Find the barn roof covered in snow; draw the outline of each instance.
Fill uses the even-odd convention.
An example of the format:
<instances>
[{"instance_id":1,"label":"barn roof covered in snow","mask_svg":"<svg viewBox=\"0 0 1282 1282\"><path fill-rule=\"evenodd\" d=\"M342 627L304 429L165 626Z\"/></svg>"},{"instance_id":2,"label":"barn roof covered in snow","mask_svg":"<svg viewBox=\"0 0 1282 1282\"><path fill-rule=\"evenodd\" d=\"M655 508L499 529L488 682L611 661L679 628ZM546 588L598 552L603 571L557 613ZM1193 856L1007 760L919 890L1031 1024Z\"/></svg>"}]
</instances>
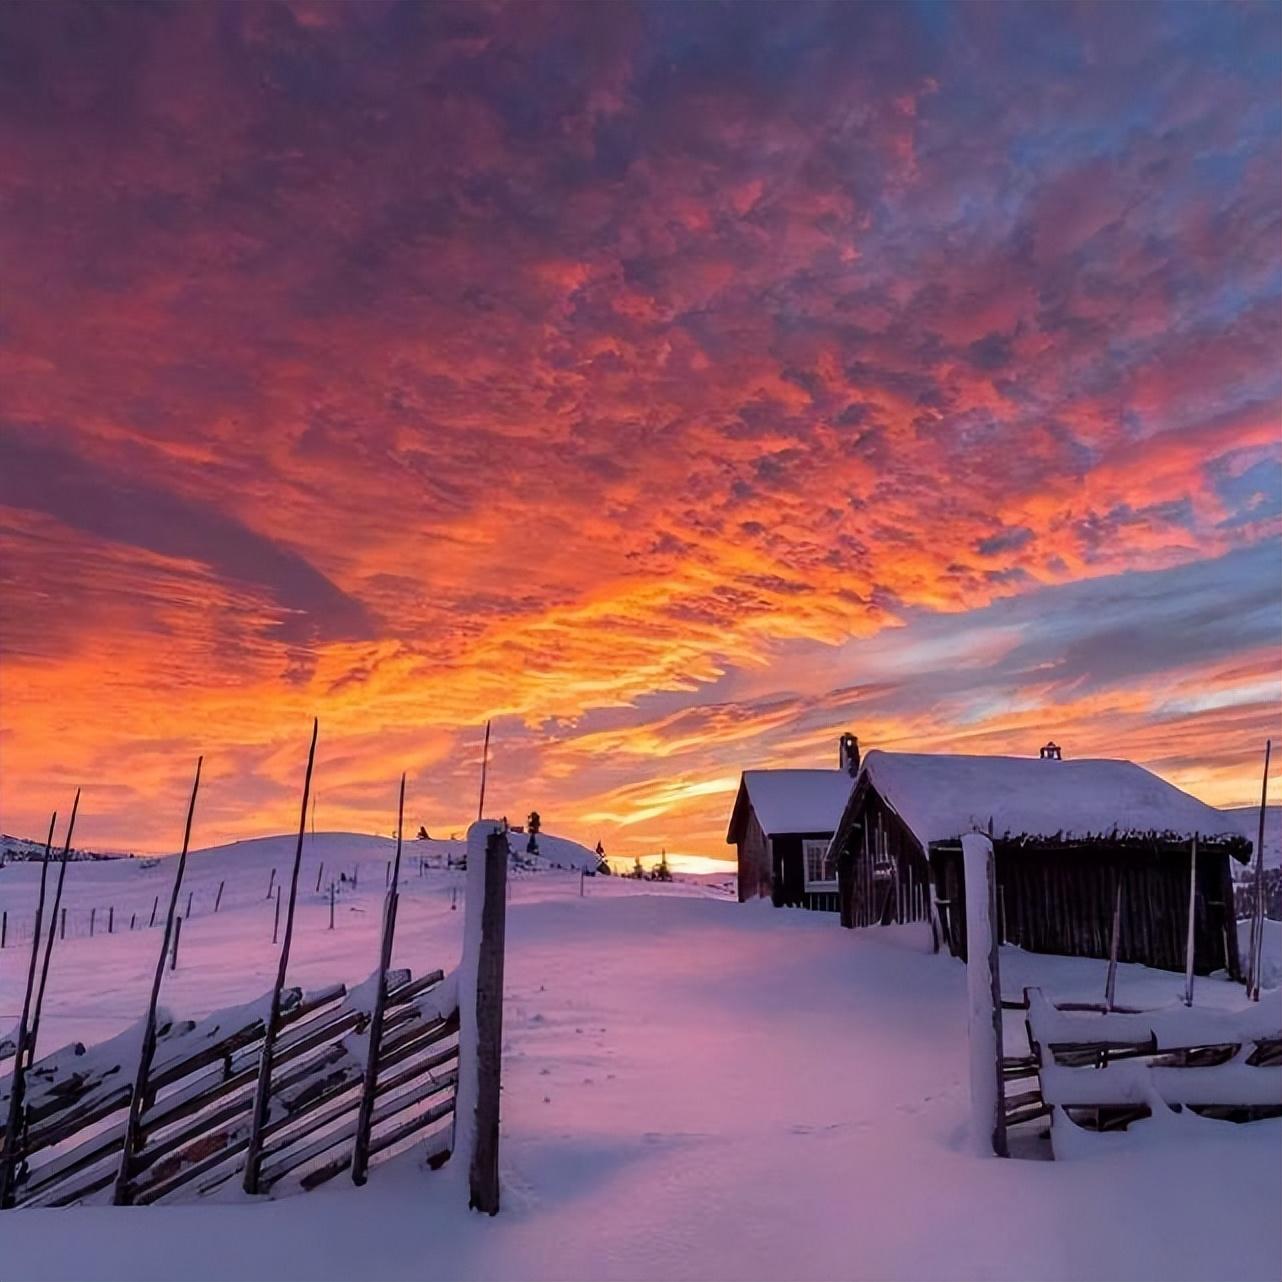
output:
<instances>
[{"instance_id":1,"label":"barn roof covered in snow","mask_svg":"<svg viewBox=\"0 0 1282 1282\"><path fill-rule=\"evenodd\" d=\"M743 771L727 835L727 844L734 844L739 840L749 807L754 811L763 830L768 836L780 833L830 833L835 831L854 782L846 771L827 769L777 769Z\"/></svg>"},{"instance_id":2,"label":"barn roof covered in snow","mask_svg":"<svg viewBox=\"0 0 1282 1282\"><path fill-rule=\"evenodd\" d=\"M1033 758L901 753L873 750L865 756L859 782L866 780L901 818L925 850L933 842L953 840L970 831L990 829L996 837L1015 837L1081 839L1114 835L1158 834L1169 839L1186 840L1194 836L1240 840L1240 832L1224 814L1130 761L1099 759L1063 760ZM843 824L854 815L843 815Z\"/></svg>"}]
</instances>

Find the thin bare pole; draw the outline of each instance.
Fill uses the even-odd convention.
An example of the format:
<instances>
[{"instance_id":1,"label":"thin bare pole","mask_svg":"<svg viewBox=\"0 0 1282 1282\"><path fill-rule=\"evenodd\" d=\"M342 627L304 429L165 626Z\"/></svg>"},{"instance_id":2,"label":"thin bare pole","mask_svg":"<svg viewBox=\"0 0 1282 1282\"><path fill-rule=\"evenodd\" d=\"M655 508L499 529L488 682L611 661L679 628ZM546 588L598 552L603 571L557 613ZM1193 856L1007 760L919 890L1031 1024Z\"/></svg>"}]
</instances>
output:
<instances>
[{"instance_id":1,"label":"thin bare pole","mask_svg":"<svg viewBox=\"0 0 1282 1282\"><path fill-rule=\"evenodd\" d=\"M285 982L292 938L298 880L301 864L318 729L318 719L315 718L305 777L297 842L291 877L291 887L276 981L271 1000L261 1056L242 1186L247 1194L257 1194L264 1130L267 1121L274 1045L279 1025L281 993Z\"/></svg>"},{"instance_id":2,"label":"thin bare pole","mask_svg":"<svg viewBox=\"0 0 1282 1282\"><path fill-rule=\"evenodd\" d=\"M483 817L488 761L488 750L490 738L491 722L487 720L485 731L483 750L483 758L478 809L478 823Z\"/></svg>"},{"instance_id":3,"label":"thin bare pole","mask_svg":"<svg viewBox=\"0 0 1282 1282\"><path fill-rule=\"evenodd\" d=\"M34 987L46 889L47 867L51 851L56 819L56 810L52 816L43 860L32 944L22 1012L18 1027L16 1056L11 1078L9 1107L6 1125L3 1155L0 1159L0 1208L11 1205L11 1185L16 1156L17 1140L20 1131L25 1082L25 1059L27 1052L28 1017ZM54 915L51 915L50 930L52 935Z\"/></svg>"},{"instance_id":4,"label":"thin bare pole","mask_svg":"<svg viewBox=\"0 0 1282 1282\"><path fill-rule=\"evenodd\" d=\"M53 944L54 932L51 930L47 933L39 983L32 1015L28 1051L28 1063L34 1062L40 1019L47 982ZM60 907L67 863L78 809L81 790L77 789L69 822L56 885L51 920L57 915Z\"/></svg>"},{"instance_id":5,"label":"thin bare pole","mask_svg":"<svg viewBox=\"0 0 1282 1282\"><path fill-rule=\"evenodd\" d=\"M1120 923L1122 896L1122 881L1119 873L1115 894L1115 900L1111 927L1109 961L1106 983L1105 999L1106 1007L1111 1011L1114 1006L1120 939Z\"/></svg>"},{"instance_id":6,"label":"thin bare pole","mask_svg":"<svg viewBox=\"0 0 1282 1282\"><path fill-rule=\"evenodd\" d=\"M354 1183L361 1186L366 1182L369 1160L369 1145L378 1075L378 1065L387 991L387 975L391 960L397 908L406 777L402 774L398 806L397 843L393 880L385 898L382 938L380 945L379 976L370 1026L362 1092L353 1151L352 1176Z\"/></svg>"},{"instance_id":7,"label":"thin bare pole","mask_svg":"<svg viewBox=\"0 0 1282 1282\"><path fill-rule=\"evenodd\" d=\"M1266 743L1254 877L1254 901L1249 940L1248 977L1248 995L1252 1001L1260 1001L1260 978L1264 914L1263 863L1268 778L1271 750L1271 738Z\"/></svg>"},{"instance_id":8,"label":"thin bare pole","mask_svg":"<svg viewBox=\"0 0 1282 1282\"><path fill-rule=\"evenodd\" d=\"M162 944L158 954L144 1023L142 1043L130 1103L119 1164L113 1192L113 1204L124 1205L131 1201L130 1182L133 1158L141 1139L141 1118L148 1092L150 1070L156 1043L156 1010L189 847L195 806L204 756L198 760L186 818L182 848L178 862L165 924Z\"/></svg>"},{"instance_id":9,"label":"thin bare pole","mask_svg":"<svg viewBox=\"0 0 1282 1282\"><path fill-rule=\"evenodd\" d=\"M1191 1007L1193 1003L1194 983L1195 917L1198 837L1195 832L1192 840L1186 945L1185 995L1184 999L1185 1005Z\"/></svg>"}]
</instances>

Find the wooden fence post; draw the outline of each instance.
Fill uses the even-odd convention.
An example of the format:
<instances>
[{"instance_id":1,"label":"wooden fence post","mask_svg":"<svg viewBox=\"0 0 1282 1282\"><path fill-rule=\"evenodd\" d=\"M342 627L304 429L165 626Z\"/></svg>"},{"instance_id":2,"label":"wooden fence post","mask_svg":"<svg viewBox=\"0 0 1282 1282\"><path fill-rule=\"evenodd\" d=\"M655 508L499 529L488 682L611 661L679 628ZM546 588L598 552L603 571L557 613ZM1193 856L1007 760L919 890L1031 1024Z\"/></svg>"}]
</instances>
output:
<instances>
[{"instance_id":1,"label":"wooden fence post","mask_svg":"<svg viewBox=\"0 0 1282 1282\"><path fill-rule=\"evenodd\" d=\"M336 891L335 887L335 883L331 881L329 901L329 924L328 929L332 930L334 926L335 898Z\"/></svg>"},{"instance_id":2,"label":"wooden fence post","mask_svg":"<svg viewBox=\"0 0 1282 1282\"><path fill-rule=\"evenodd\" d=\"M136 926L136 913L131 913L130 922L130 927L129 925L130 932L133 932Z\"/></svg>"},{"instance_id":3,"label":"wooden fence post","mask_svg":"<svg viewBox=\"0 0 1282 1282\"><path fill-rule=\"evenodd\" d=\"M189 846L195 805L204 756L199 759L187 814L182 849L176 870L164 935L154 971L135 1080L131 1093L119 1164L113 1190L113 1204L124 1205L131 1200L130 1182L133 1174L133 1157L141 1142L141 1125L142 1113L148 1102L150 1071L156 1044L156 1011L169 943L170 925L174 926L172 969L176 965L181 918L174 919Z\"/></svg>"},{"instance_id":4,"label":"wooden fence post","mask_svg":"<svg viewBox=\"0 0 1282 1282\"><path fill-rule=\"evenodd\" d=\"M0 948L5 947L7 940L7 910L0 913Z\"/></svg>"},{"instance_id":5,"label":"wooden fence post","mask_svg":"<svg viewBox=\"0 0 1282 1282\"><path fill-rule=\"evenodd\" d=\"M183 920L182 916L177 916L174 923L173 943L171 961L170 967L171 971L176 969L178 957L181 928Z\"/></svg>"},{"instance_id":6,"label":"wooden fence post","mask_svg":"<svg viewBox=\"0 0 1282 1282\"><path fill-rule=\"evenodd\" d=\"M12 1183L17 1157L17 1137L21 1124L25 1081L25 1059L27 1052L28 1019L35 983L36 965L38 957L48 864L56 822L56 810L51 819L41 873L41 878L23 1007L17 1030L16 1051L10 1084L10 1095L5 1134L5 1144L0 1153L0 1209L12 1205Z\"/></svg>"},{"instance_id":7,"label":"wooden fence post","mask_svg":"<svg viewBox=\"0 0 1282 1282\"><path fill-rule=\"evenodd\" d=\"M1108 1010L1112 1010L1115 1003L1116 980L1119 954L1122 893L1122 880L1119 872L1117 882L1111 927L1109 961L1106 982L1105 1003Z\"/></svg>"},{"instance_id":8,"label":"wooden fence post","mask_svg":"<svg viewBox=\"0 0 1282 1282\"><path fill-rule=\"evenodd\" d=\"M280 1022L281 993L285 982L291 946L298 880L300 870L318 731L318 719L315 718L304 783L298 835L291 877L291 892L286 915L285 932L265 1029L253 1106L242 1185L245 1192L252 1195L258 1192L264 1130L268 1120L274 1045Z\"/></svg>"},{"instance_id":9,"label":"wooden fence post","mask_svg":"<svg viewBox=\"0 0 1282 1282\"><path fill-rule=\"evenodd\" d=\"M269 886L265 898L271 899L276 876L276 869L272 867L269 880Z\"/></svg>"},{"instance_id":10,"label":"wooden fence post","mask_svg":"<svg viewBox=\"0 0 1282 1282\"><path fill-rule=\"evenodd\" d=\"M369 1030L364 1077L352 1157L352 1176L354 1184L363 1185L367 1179L370 1137L377 1086L380 1050L387 993L387 974L391 963L395 926L402 839L404 799L406 777L403 773L399 792L396 858L396 882L389 887L385 900L376 994Z\"/></svg>"},{"instance_id":11,"label":"wooden fence post","mask_svg":"<svg viewBox=\"0 0 1282 1282\"><path fill-rule=\"evenodd\" d=\"M274 921L272 940L273 944L277 943L278 937L280 910L281 898L280 887L276 886Z\"/></svg>"},{"instance_id":12,"label":"wooden fence post","mask_svg":"<svg viewBox=\"0 0 1282 1282\"><path fill-rule=\"evenodd\" d=\"M96 914L96 907L91 907L89 935L92 938L94 934L94 930Z\"/></svg>"},{"instance_id":13,"label":"wooden fence post","mask_svg":"<svg viewBox=\"0 0 1282 1282\"><path fill-rule=\"evenodd\" d=\"M109 906L108 927L108 933L110 934L114 933L114 905Z\"/></svg>"},{"instance_id":14,"label":"wooden fence post","mask_svg":"<svg viewBox=\"0 0 1282 1282\"><path fill-rule=\"evenodd\" d=\"M322 861L318 869L315 891L319 893L323 876L324 866L324 862Z\"/></svg>"},{"instance_id":15,"label":"wooden fence post","mask_svg":"<svg viewBox=\"0 0 1282 1282\"><path fill-rule=\"evenodd\" d=\"M455 1159L468 1164L469 1206L491 1215L499 1210L498 1168L506 886L509 856L505 834L493 824L478 822L469 830L463 961L460 967L459 1085L456 1097L454 1146Z\"/></svg>"},{"instance_id":16,"label":"wooden fence post","mask_svg":"<svg viewBox=\"0 0 1282 1282\"><path fill-rule=\"evenodd\" d=\"M1254 900L1249 937L1249 952L1247 970L1247 991L1249 999L1256 1002L1260 1001L1260 974L1262 963L1263 926L1264 918L1263 856L1268 780L1271 751L1271 739L1266 741L1254 876ZM1230 923L1230 929L1236 929L1236 923Z\"/></svg>"},{"instance_id":17,"label":"wooden fence post","mask_svg":"<svg viewBox=\"0 0 1282 1282\"><path fill-rule=\"evenodd\" d=\"M967 937L967 990L968 994L972 1122L975 1144L980 1153L1008 1157L1004 1097L1001 990L996 932L997 898L994 854L991 839L982 833L968 833L962 838L964 869Z\"/></svg>"},{"instance_id":18,"label":"wooden fence post","mask_svg":"<svg viewBox=\"0 0 1282 1282\"><path fill-rule=\"evenodd\" d=\"M214 911L216 914L219 909L225 885L225 880L220 880L215 902Z\"/></svg>"},{"instance_id":19,"label":"wooden fence post","mask_svg":"<svg viewBox=\"0 0 1282 1282\"><path fill-rule=\"evenodd\" d=\"M66 908L62 907L60 913L59 938L65 939L66 917Z\"/></svg>"},{"instance_id":20,"label":"wooden fence post","mask_svg":"<svg viewBox=\"0 0 1282 1282\"><path fill-rule=\"evenodd\" d=\"M1195 832L1191 845L1190 880L1189 885L1185 967L1185 985L1184 1002L1186 1006L1192 1007L1194 993L1195 925L1198 836Z\"/></svg>"},{"instance_id":21,"label":"wooden fence post","mask_svg":"<svg viewBox=\"0 0 1282 1282\"><path fill-rule=\"evenodd\" d=\"M158 905L158 895L153 898L153 906L149 922L149 928L154 927Z\"/></svg>"},{"instance_id":22,"label":"wooden fence post","mask_svg":"<svg viewBox=\"0 0 1282 1282\"><path fill-rule=\"evenodd\" d=\"M189 891L186 911L185 916L189 918L191 916L193 896L194 896L194 891Z\"/></svg>"}]
</instances>

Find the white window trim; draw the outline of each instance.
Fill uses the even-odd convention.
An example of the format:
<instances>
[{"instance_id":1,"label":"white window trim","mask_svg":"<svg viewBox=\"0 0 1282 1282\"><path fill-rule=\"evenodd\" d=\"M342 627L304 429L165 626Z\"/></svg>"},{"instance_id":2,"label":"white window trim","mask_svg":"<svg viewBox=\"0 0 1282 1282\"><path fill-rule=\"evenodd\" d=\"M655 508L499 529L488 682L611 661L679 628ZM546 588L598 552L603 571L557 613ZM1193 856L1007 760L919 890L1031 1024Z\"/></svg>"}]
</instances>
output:
<instances>
[{"instance_id":1,"label":"white window trim","mask_svg":"<svg viewBox=\"0 0 1282 1282\"><path fill-rule=\"evenodd\" d=\"M802 851L804 886L806 892L821 892L834 891L838 889L838 882L836 877L835 858L833 862L833 878L829 880L812 880L809 875L809 868L810 864L809 855L813 848L818 847L825 857L831 844L831 840L815 839L802 839Z\"/></svg>"}]
</instances>

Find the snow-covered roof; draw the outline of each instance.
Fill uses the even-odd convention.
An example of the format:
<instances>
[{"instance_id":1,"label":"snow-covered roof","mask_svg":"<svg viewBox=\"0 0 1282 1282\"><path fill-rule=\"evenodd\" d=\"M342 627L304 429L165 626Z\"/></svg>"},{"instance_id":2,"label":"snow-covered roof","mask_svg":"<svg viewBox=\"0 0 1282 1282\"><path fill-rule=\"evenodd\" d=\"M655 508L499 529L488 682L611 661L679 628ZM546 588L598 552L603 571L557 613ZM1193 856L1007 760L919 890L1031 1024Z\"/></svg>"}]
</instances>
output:
<instances>
[{"instance_id":1,"label":"snow-covered roof","mask_svg":"<svg viewBox=\"0 0 1282 1282\"><path fill-rule=\"evenodd\" d=\"M977 829L1004 836L1081 838L1115 833L1158 833L1185 840L1197 833L1204 837L1240 837L1240 832L1225 815L1130 761L1099 759L1054 759L901 753L876 750L866 753L861 773L900 816L924 849L932 842L950 840Z\"/></svg>"},{"instance_id":2,"label":"snow-covered roof","mask_svg":"<svg viewBox=\"0 0 1282 1282\"><path fill-rule=\"evenodd\" d=\"M743 773L727 839L730 844L736 840L745 794L766 836L781 833L830 833L835 831L853 784L851 776L843 770L821 769L780 769L776 770L751 770Z\"/></svg>"}]
</instances>

